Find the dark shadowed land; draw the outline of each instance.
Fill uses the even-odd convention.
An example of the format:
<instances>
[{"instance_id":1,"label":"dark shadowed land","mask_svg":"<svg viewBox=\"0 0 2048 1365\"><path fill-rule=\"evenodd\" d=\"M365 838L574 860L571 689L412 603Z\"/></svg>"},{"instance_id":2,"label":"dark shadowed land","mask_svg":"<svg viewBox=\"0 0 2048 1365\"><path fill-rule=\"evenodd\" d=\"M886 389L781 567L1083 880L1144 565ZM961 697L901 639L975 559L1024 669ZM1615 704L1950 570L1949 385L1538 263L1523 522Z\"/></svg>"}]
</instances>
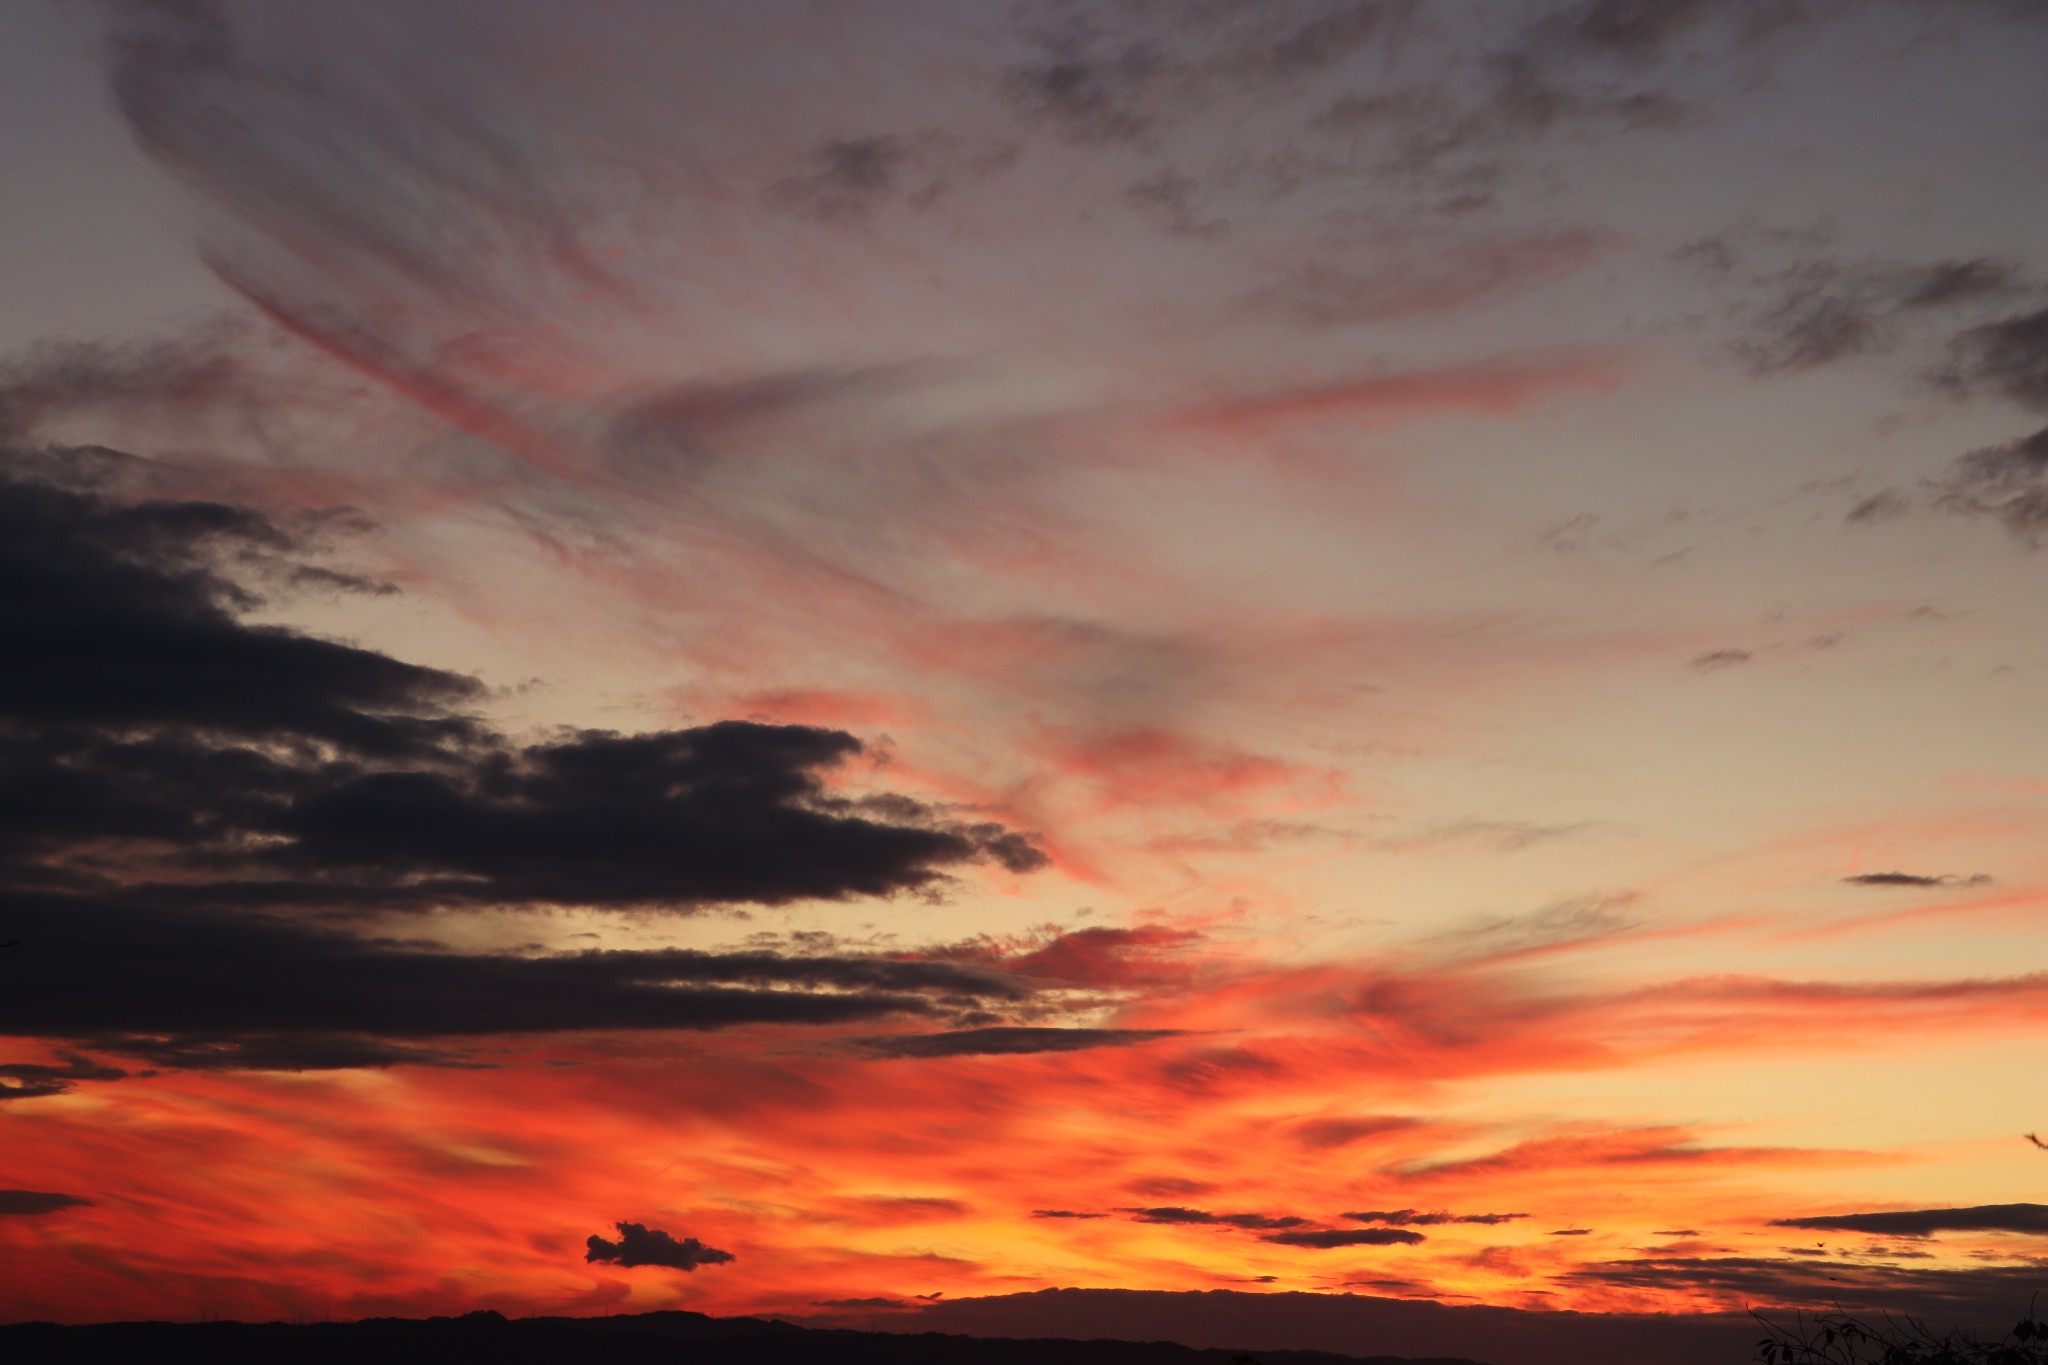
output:
<instances>
[{"instance_id":1,"label":"dark shadowed land","mask_svg":"<svg viewBox=\"0 0 2048 1365\"><path fill-rule=\"evenodd\" d=\"M995 1337L1030 1334L1068 1337L1166 1338L1198 1348L1265 1347L1259 1359L1278 1359L1282 1350L1469 1358L1497 1365L1738 1365L1751 1359L1762 1330L1748 1314L1650 1315L1536 1311L1372 1296L1224 1291L1182 1292L1111 1289L1052 1289L1031 1293L940 1301L886 1318L845 1316L808 1321Z\"/></svg>"},{"instance_id":2,"label":"dark shadowed land","mask_svg":"<svg viewBox=\"0 0 2048 1365\"><path fill-rule=\"evenodd\" d=\"M379 1319L337 1324L129 1323L70 1326L36 1323L0 1327L0 1358L23 1361L139 1361L165 1358L225 1361L376 1362L489 1360L494 1365L587 1359L599 1353L605 1361L736 1362L765 1365L1030 1365L1053 1360L1065 1365L1229 1365L1249 1358L1257 1365L1482 1365L1449 1357L1352 1356L1320 1351L1198 1349L1163 1341L980 1338L931 1332L905 1334L804 1327L760 1318L715 1318L688 1312L663 1312L602 1318L507 1318L482 1311L457 1318Z\"/></svg>"}]
</instances>

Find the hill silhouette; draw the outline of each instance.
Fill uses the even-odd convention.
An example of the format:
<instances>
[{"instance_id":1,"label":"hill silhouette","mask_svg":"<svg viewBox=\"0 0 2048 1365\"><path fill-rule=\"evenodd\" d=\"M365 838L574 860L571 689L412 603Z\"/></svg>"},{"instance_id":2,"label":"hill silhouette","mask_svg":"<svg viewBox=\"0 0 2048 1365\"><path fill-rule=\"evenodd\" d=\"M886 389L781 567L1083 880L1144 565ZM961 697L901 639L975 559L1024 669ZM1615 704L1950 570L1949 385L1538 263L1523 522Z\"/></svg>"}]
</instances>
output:
<instances>
[{"instance_id":1,"label":"hill silhouette","mask_svg":"<svg viewBox=\"0 0 2048 1365\"><path fill-rule=\"evenodd\" d=\"M600 1358L608 1364L643 1361L761 1365L1029 1365L1303 1365L1483 1365L1455 1357L1351 1356L1319 1351L1199 1349L1162 1341L1072 1340L968 1337L933 1332L910 1334L807 1327L752 1317L718 1318L680 1310L598 1318L545 1317L510 1319L492 1311L426 1319L376 1319L343 1323L141 1322L81 1325L34 1323L0 1327L0 1359L59 1362L135 1361L174 1358L227 1362L285 1360L304 1365L477 1360L502 1365Z\"/></svg>"}]
</instances>

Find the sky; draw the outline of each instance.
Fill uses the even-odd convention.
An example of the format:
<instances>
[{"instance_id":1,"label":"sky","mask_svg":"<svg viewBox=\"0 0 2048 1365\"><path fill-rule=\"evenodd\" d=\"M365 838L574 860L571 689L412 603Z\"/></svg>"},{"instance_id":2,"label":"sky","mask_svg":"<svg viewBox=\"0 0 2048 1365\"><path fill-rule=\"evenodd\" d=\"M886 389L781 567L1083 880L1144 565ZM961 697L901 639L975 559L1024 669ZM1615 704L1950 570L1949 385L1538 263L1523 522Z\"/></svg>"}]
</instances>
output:
<instances>
[{"instance_id":1,"label":"sky","mask_svg":"<svg viewBox=\"0 0 2048 1365\"><path fill-rule=\"evenodd\" d=\"M700 1310L901 1323L937 1302L1066 1288L1377 1296L1531 1310L1699 1314L1836 1302L2011 1317L2043 1283L2048 973L2048 560L2048 9L2026 0L879 0L18 4L0 10L0 808L0 1320Z\"/></svg>"}]
</instances>

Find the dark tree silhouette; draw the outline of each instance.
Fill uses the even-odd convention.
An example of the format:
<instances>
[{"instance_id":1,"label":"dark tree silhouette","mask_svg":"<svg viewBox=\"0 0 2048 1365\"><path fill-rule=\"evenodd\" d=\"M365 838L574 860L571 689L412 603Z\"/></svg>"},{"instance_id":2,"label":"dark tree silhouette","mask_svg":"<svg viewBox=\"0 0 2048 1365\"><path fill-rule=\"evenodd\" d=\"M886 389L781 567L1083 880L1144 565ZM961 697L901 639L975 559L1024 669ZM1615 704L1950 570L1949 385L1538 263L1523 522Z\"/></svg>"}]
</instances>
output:
<instances>
[{"instance_id":1,"label":"dark tree silhouette","mask_svg":"<svg viewBox=\"0 0 2048 1365\"><path fill-rule=\"evenodd\" d=\"M1937 1334L1917 1318L1885 1316L1875 1323L1841 1312L1798 1317L1792 1325L1777 1324L1755 1313L1768 1334L1758 1342L1754 1359L1768 1365L2048 1365L2048 1324L2035 1320L2031 1312L2000 1339L1985 1339L1963 1328Z\"/></svg>"}]
</instances>

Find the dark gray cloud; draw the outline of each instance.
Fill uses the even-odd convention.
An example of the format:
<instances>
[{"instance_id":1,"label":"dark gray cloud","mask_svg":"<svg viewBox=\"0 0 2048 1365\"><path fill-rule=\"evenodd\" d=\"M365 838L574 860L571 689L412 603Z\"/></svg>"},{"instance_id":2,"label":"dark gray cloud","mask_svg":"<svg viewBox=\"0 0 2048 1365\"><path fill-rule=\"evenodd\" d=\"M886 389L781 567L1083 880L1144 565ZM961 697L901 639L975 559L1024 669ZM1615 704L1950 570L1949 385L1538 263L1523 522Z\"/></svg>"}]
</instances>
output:
<instances>
[{"instance_id":1,"label":"dark gray cloud","mask_svg":"<svg viewBox=\"0 0 2048 1365\"><path fill-rule=\"evenodd\" d=\"M1448 311L1531 290L1584 269L1615 248L1611 235L1585 227L1541 233L1473 239L1459 244L1432 240L1426 253L1393 250L1390 259L1366 269L1331 259L1309 259L1245 295L1239 302L1248 314L1317 328L1361 325Z\"/></svg>"},{"instance_id":2,"label":"dark gray cloud","mask_svg":"<svg viewBox=\"0 0 2048 1365\"><path fill-rule=\"evenodd\" d=\"M1079 143L1137 143L1187 110L1189 98L1254 90L1263 93L1325 73L1358 54L1397 42L1419 5L1416 0L1314 0L1283 7L1204 2L1169 9L1119 0L1078 12L1069 7L1040 6L1023 36L1029 50L1005 72L1006 93L1027 113Z\"/></svg>"},{"instance_id":3,"label":"dark gray cloud","mask_svg":"<svg viewBox=\"0 0 2048 1365\"><path fill-rule=\"evenodd\" d=\"M702 1266L735 1261L733 1253L705 1245L693 1236L678 1240L668 1232L631 1222L621 1222L614 1225L619 1235L616 1242L593 1235L586 1239L586 1262L615 1264L625 1268L651 1265L692 1272Z\"/></svg>"},{"instance_id":4,"label":"dark gray cloud","mask_svg":"<svg viewBox=\"0 0 2048 1365\"><path fill-rule=\"evenodd\" d=\"M1109 1214L1097 1212L1079 1212L1067 1210L1033 1210L1031 1216L1040 1219L1078 1219L1085 1220L1107 1218Z\"/></svg>"},{"instance_id":5,"label":"dark gray cloud","mask_svg":"<svg viewBox=\"0 0 2048 1365\"><path fill-rule=\"evenodd\" d=\"M1551 1230L1547 1235L1574 1237L1591 1235L1592 1229L1585 1228L1566 1228L1562 1229Z\"/></svg>"},{"instance_id":6,"label":"dark gray cloud","mask_svg":"<svg viewBox=\"0 0 2048 1365\"><path fill-rule=\"evenodd\" d=\"M1640 63L1663 57L1679 40L1697 31L1722 8L1715 0L1588 0L1562 9L1538 29L1543 41L1584 52ZM1782 3L1777 8L1796 8Z\"/></svg>"},{"instance_id":7,"label":"dark gray cloud","mask_svg":"<svg viewBox=\"0 0 2048 1365\"><path fill-rule=\"evenodd\" d=\"M1891 871L1855 874L1841 879L1845 884L1875 887L1904 887L1921 888L1951 886L1974 886L1988 884L1992 879L1983 873L1964 876L1952 874L1930 875Z\"/></svg>"},{"instance_id":8,"label":"dark gray cloud","mask_svg":"<svg viewBox=\"0 0 2048 1365\"><path fill-rule=\"evenodd\" d=\"M1952 343L1950 361L1942 379L1957 390L1993 392L2034 411L2048 411L2048 308L2013 316L1965 330Z\"/></svg>"},{"instance_id":9,"label":"dark gray cloud","mask_svg":"<svg viewBox=\"0 0 2048 1365\"><path fill-rule=\"evenodd\" d=\"M10 647L0 692L0 938L21 940L0 1010L0 1032L84 1040L161 1066L307 1068L460 1061L428 1041L506 1029L717 1027L738 1022L844 1022L981 1007L1029 993L999 971L972 965L778 954L592 953L539 957L462 953L359 937L331 918L370 911L556 905L663 908L938 892L953 866L987 859L1028 871L1044 857L1017 833L890 795L851 800L827 793L819 774L861 751L859 740L835 730L729 722L635 736L586 730L520 745L467 713L483 690L475 680L244 618L264 585L292 582L312 550L306 532L229 503L123 496L117 476L136 462L110 452L0 451L0 632ZM0 1096L24 1099L121 1072L77 1058L0 1068Z\"/></svg>"},{"instance_id":10,"label":"dark gray cloud","mask_svg":"<svg viewBox=\"0 0 2048 1365\"><path fill-rule=\"evenodd\" d=\"M1739 1297L1754 1304L1826 1304L1861 1312L1896 1311L1900 1304L1910 1304L1918 1316L2009 1324L2040 1289L2044 1272L2038 1264L1942 1269L1852 1261L1843 1258L1683 1257L1648 1257L1636 1259L1593 1263L1557 1273L1557 1280L1567 1286L1622 1288L1668 1293L1692 1291Z\"/></svg>"},{"instance_id":11,"label":"dark gray cloud","mask_svg":"<svg viewBox=\"0 0 2048 1365\"><path fill-rule=\"evenodd\" d=\"M1864 498L1855 504L1845 515L1845 521L1852 524L1869 525L1898 519L1912 510L1912 502L1894 490L1886 489Z\"/></svg>"},{"instance_id":12,"label":"dark gray cloud","mask_svg":"<svg viewBox=\"0 0 2048 1365\"><path fill-rule=\"evenodd\" d=\"M162 1065L214 1069L237 1065L305 1068L448 1060L447 1054L419 1042L497 1033L600 1029L707 1029L746 1023L854 1023L900 1015L938 1015L974 1002L1010 1003L1026 993L1020 983L974 968L890 959L698 953L684 950L599 951L532 956L448 952L368 939L334 926L256 915L130 907L80 895L16 897L5 918L23 939L0 1010L0 1034L78 1039Z\"/></svg>"},{"instance_id":13,"label":"dark gray cloud","mask_svg":"<svg viewBox=\"0 0 2048 1365\"><path fill-rule=\"evenodd\" d=\"M1995 519L2028 548L2038 548L2048 533L2048 427L2010 442L1973 451L1959 458L1943 478L1935 482L1936 504L1945 511Z\"/></svg>"},{"instance_id":14,"label":"dark gray cloud","mask_svg":"<svg viewBox=\"0 0 2048 1365\"><path fill-rule=\"evenodd\" d=\"M1021 55L1005 65L1004 90L1026 117L1073 143L1147 167L1137 206L1169 233L1215 235L1234 210L1250 216L1271 199L1311 184L1345 182L1384 208L1391 190L1437 219L1488 206L1498 185L1517 171L1507 154L1551 137L1672 129L1702 117L1702 96L1686 62L1664 59L1688 44L1714 56L1760 41L1759 25L1731 20L1719 6L1684 3L1667 15L1637 14L1633 6L1544 5L1440 21L1416 0L1304 0L1288 5L1110 3L1084 7L1047 3L1025 9ZM1184 135L1216 110L1255 106L1258 134L1218 152L1216 143ZM1340 289L1371 309L1395 282L1368 276Z\"/></svg>"},{"instance_id":15,"label":"dark gray cloud","mask_svg":"<svg viewBox=\"0 0 2048 1365\"><path fill-rule=\"evenodd\" d=\"M223 408L248 397L248 367L236 361L232 343L243 328L234 322L216 318L175 340L114 343L92 340L50 340L0 362L0 443L24 442L50 422L84 407L142 417L203 405Z\"/></svg>"},{"instance_id":16,"label":"dark gray cloud","mask_svg":"<svg viewBox=\"0 0 2048 1365\"><path fill-rule=\"evenodd\" d=\"M1346 1212L1342 1216L1356 1221L1401 1226L1456 1224L1494 1225L1529 1218L1527 1213L1454 1214L1442 1211L1424 1212L1413 1209L1373 1210Z\"/></svg>"},{"instance_id":17,"label":"dark gray cloud","mask_svg":"<svg viewBox=\"0 0 2048 1365\"><path fill-rule=\"evenodd\" d=\"M861 1039L859 1044L874 1055L899 1058L980 1055L1009 1055L1073 1051L1104 1047L1128 1046L1181 1035L1183 1031L1012 1026L991 1026L925 1034L911 1034Z\"/></svg>"},{"instance_id":18,"label":"dark gray cloud","mask_svg":"<svg viewBox=\"0 0 2048 1365\"><path fill-rule=\"evenodd\" d=\"M2048 427L2003 444L1979 449L1959 457L1944 476L1932 482L1937 507L1953 513L1995 519L2028 548L2039 548L2048 531ZM1948 363L1935 378L1955 395L1991 393L2033 412L2048 412L2048 308L2000 319L1964 330L1951 343Z\"/></svg>"},{"instance_id":19,"label":"dark gray cloud","mask_svg":"<svg viewBox=\"0 0 2048 1365\"><path fill-rule=\"evenodd\" d=\"M1179 1206L1119 1209L1141 1222L1163 1224L1219 1225L1254 1230L1269 1230L1303 1227L1309 1220L1291 1215L1273 1216L1254 1213L1220 1213Z\"/></svg>"},{"instance_id":20,"label":"dark gray cloud","mask_svg":"<svg viewBox=\"0 0 2048 1365\"><path fill-rule=\"evenodd\" d=\"M249 509L204 501L124 501L61 478L90 464L61 456L0 456L0 624L15 660L0 678L0 734L9 780L0 795L7 831L0 849L15 878L50 885L84 877L83 848L105 857L111 840L128 845L128 867L214 875L220 883L182 895L343 902L374 894L381 904L671 905L881 895L935 888L944 865L990 857L1020 872L1044 861L1026 841L989 823L959 823L906 798L830 798L816 775L861 751L859 740L838 731L732 722L635 736L588 730L516 746L459 710L482 693L477 681L279 628L247 625L238 614L258 600L233 571L301 551L301 538Z\"/></svg>"},{"instance_id":21,"label":"dark gray cloud","mask_svg":"<svg viewBox=\"0 0 2048 1365\"><path fill-rule=\"evenodd\" d=\"M861 223L886 206L898 203L922 209L946 197L956 185L969 184L1010 169L1020 156L1015 142L969 142L941 132L929 131L914 134L882 134L830 139L813 147L800 171L770 185L766 195L769 205L825 223Z\"/></svg>"},{"instance_id":22,"label":"dark gray cloud","mask_svg":"<svg viewBox=\"0 0 2048 1365\"><path fill-rule=\"evenodd\" d=\"M1928 262L1860 261L1805 254L1782 266L1767 268L1747 277L1752 299L1734 310L1743 332L1732 349L1753 374L1795 374L1883 349L1945 320L1953 327L1955 310L1979 309L2024 296L2026 289L2017 264L1987 256ZM1795 234L1750 234L1741 242L1728 237L1702 239L1681 249L1678 258L1723 279L1733 273L1745 253L1805 240Z\"/></svg>"},{"instance_id":23,"label":"dark gray cloud","mask_svg":"<svg viewBox=\"0 0 2048 1365\"><path fill-rule=\"evenodd\" d=\"M1425 1241L1425 1235L1399 1228L1383 1227L1362 1229L1276 1232L1260 1239L1277 1244L1327 1250L1353 1246L1377 1246L1415 1244Z\"/></svg>"},{"instance_id":24,"label":"dark gray cloud","mask_svg":"<svg viewBox=\"0 0 2048 1365\"><path fill-rule=\"evenodd\" d=\"M128 1073L122 1069L103 1065L77 1053L60 1053L58 1064L38 1063L0 1064L0 1102L35 1098L64 1093L81 1081L103 1081L124 1079Z\"/></svg>"},{"instance_id":25,"label":"dark gray cloud","mask_svg":"<svg viewBox=\"0 0 2048 1365\"><path fill-rule=\"evenodd\" d=\"M2048 1204L2017 1203L2012 1204L1837 1215L1773 1220L1769 1226L1822 1230L1838 1230L1870 1233L1875 1235L1924 1237L1938 1231L2004 1231L2048 1236Z\"/></svg>"},{"instance_id":26,"label":"dark gray cloud","mask_svg":"<svg viewBox=\"0 0 2048 1365\"><path fill-rule=\"evenodd\" d=\"M1751 662L1754 656L1752 651L1734 648L1725 648L1702 653L1690 659L1690 666L1699 671L1714 671Z\"/></svg>"},{"instance_id":27,"label":"dark gray cloud","mask_svg":"<svg viewBox=\"0 0 2048 1365\"><path fill-rule=\"evenodd\" d=\"M826 221L864 218L875 206L897 194L910 149L901 138L886 135L830 140L814 150L807 173L777 183L770 192L771 200Z\"/></svg>"},{"instance_id":28,"label":"dark gray cloud","mask_svg":"<svg viewBox=\"0 0 2048 1365\"><path fill-rule=\"evenodd\" d=\"M60 1211L71 1208L92 1206L94 1200L62 1193L15 1189L0 1189L0 1216L17 1215L29 1216Z\"/></svg>"},{"instance_id":29,"label":"dark gray cloud","mask_svg":"<svg viewBox=\"0 0 2048 1365\"><path fill-rule=\"evenodd\" d=\"M1217 1216L1206 1211L1176 1206L1165 1206L1148 1208L1134 1208L1122 1210L1142 1222L1163 1223L1201 1224L1218 1222Z\"/></svg>"}]
</instances>

